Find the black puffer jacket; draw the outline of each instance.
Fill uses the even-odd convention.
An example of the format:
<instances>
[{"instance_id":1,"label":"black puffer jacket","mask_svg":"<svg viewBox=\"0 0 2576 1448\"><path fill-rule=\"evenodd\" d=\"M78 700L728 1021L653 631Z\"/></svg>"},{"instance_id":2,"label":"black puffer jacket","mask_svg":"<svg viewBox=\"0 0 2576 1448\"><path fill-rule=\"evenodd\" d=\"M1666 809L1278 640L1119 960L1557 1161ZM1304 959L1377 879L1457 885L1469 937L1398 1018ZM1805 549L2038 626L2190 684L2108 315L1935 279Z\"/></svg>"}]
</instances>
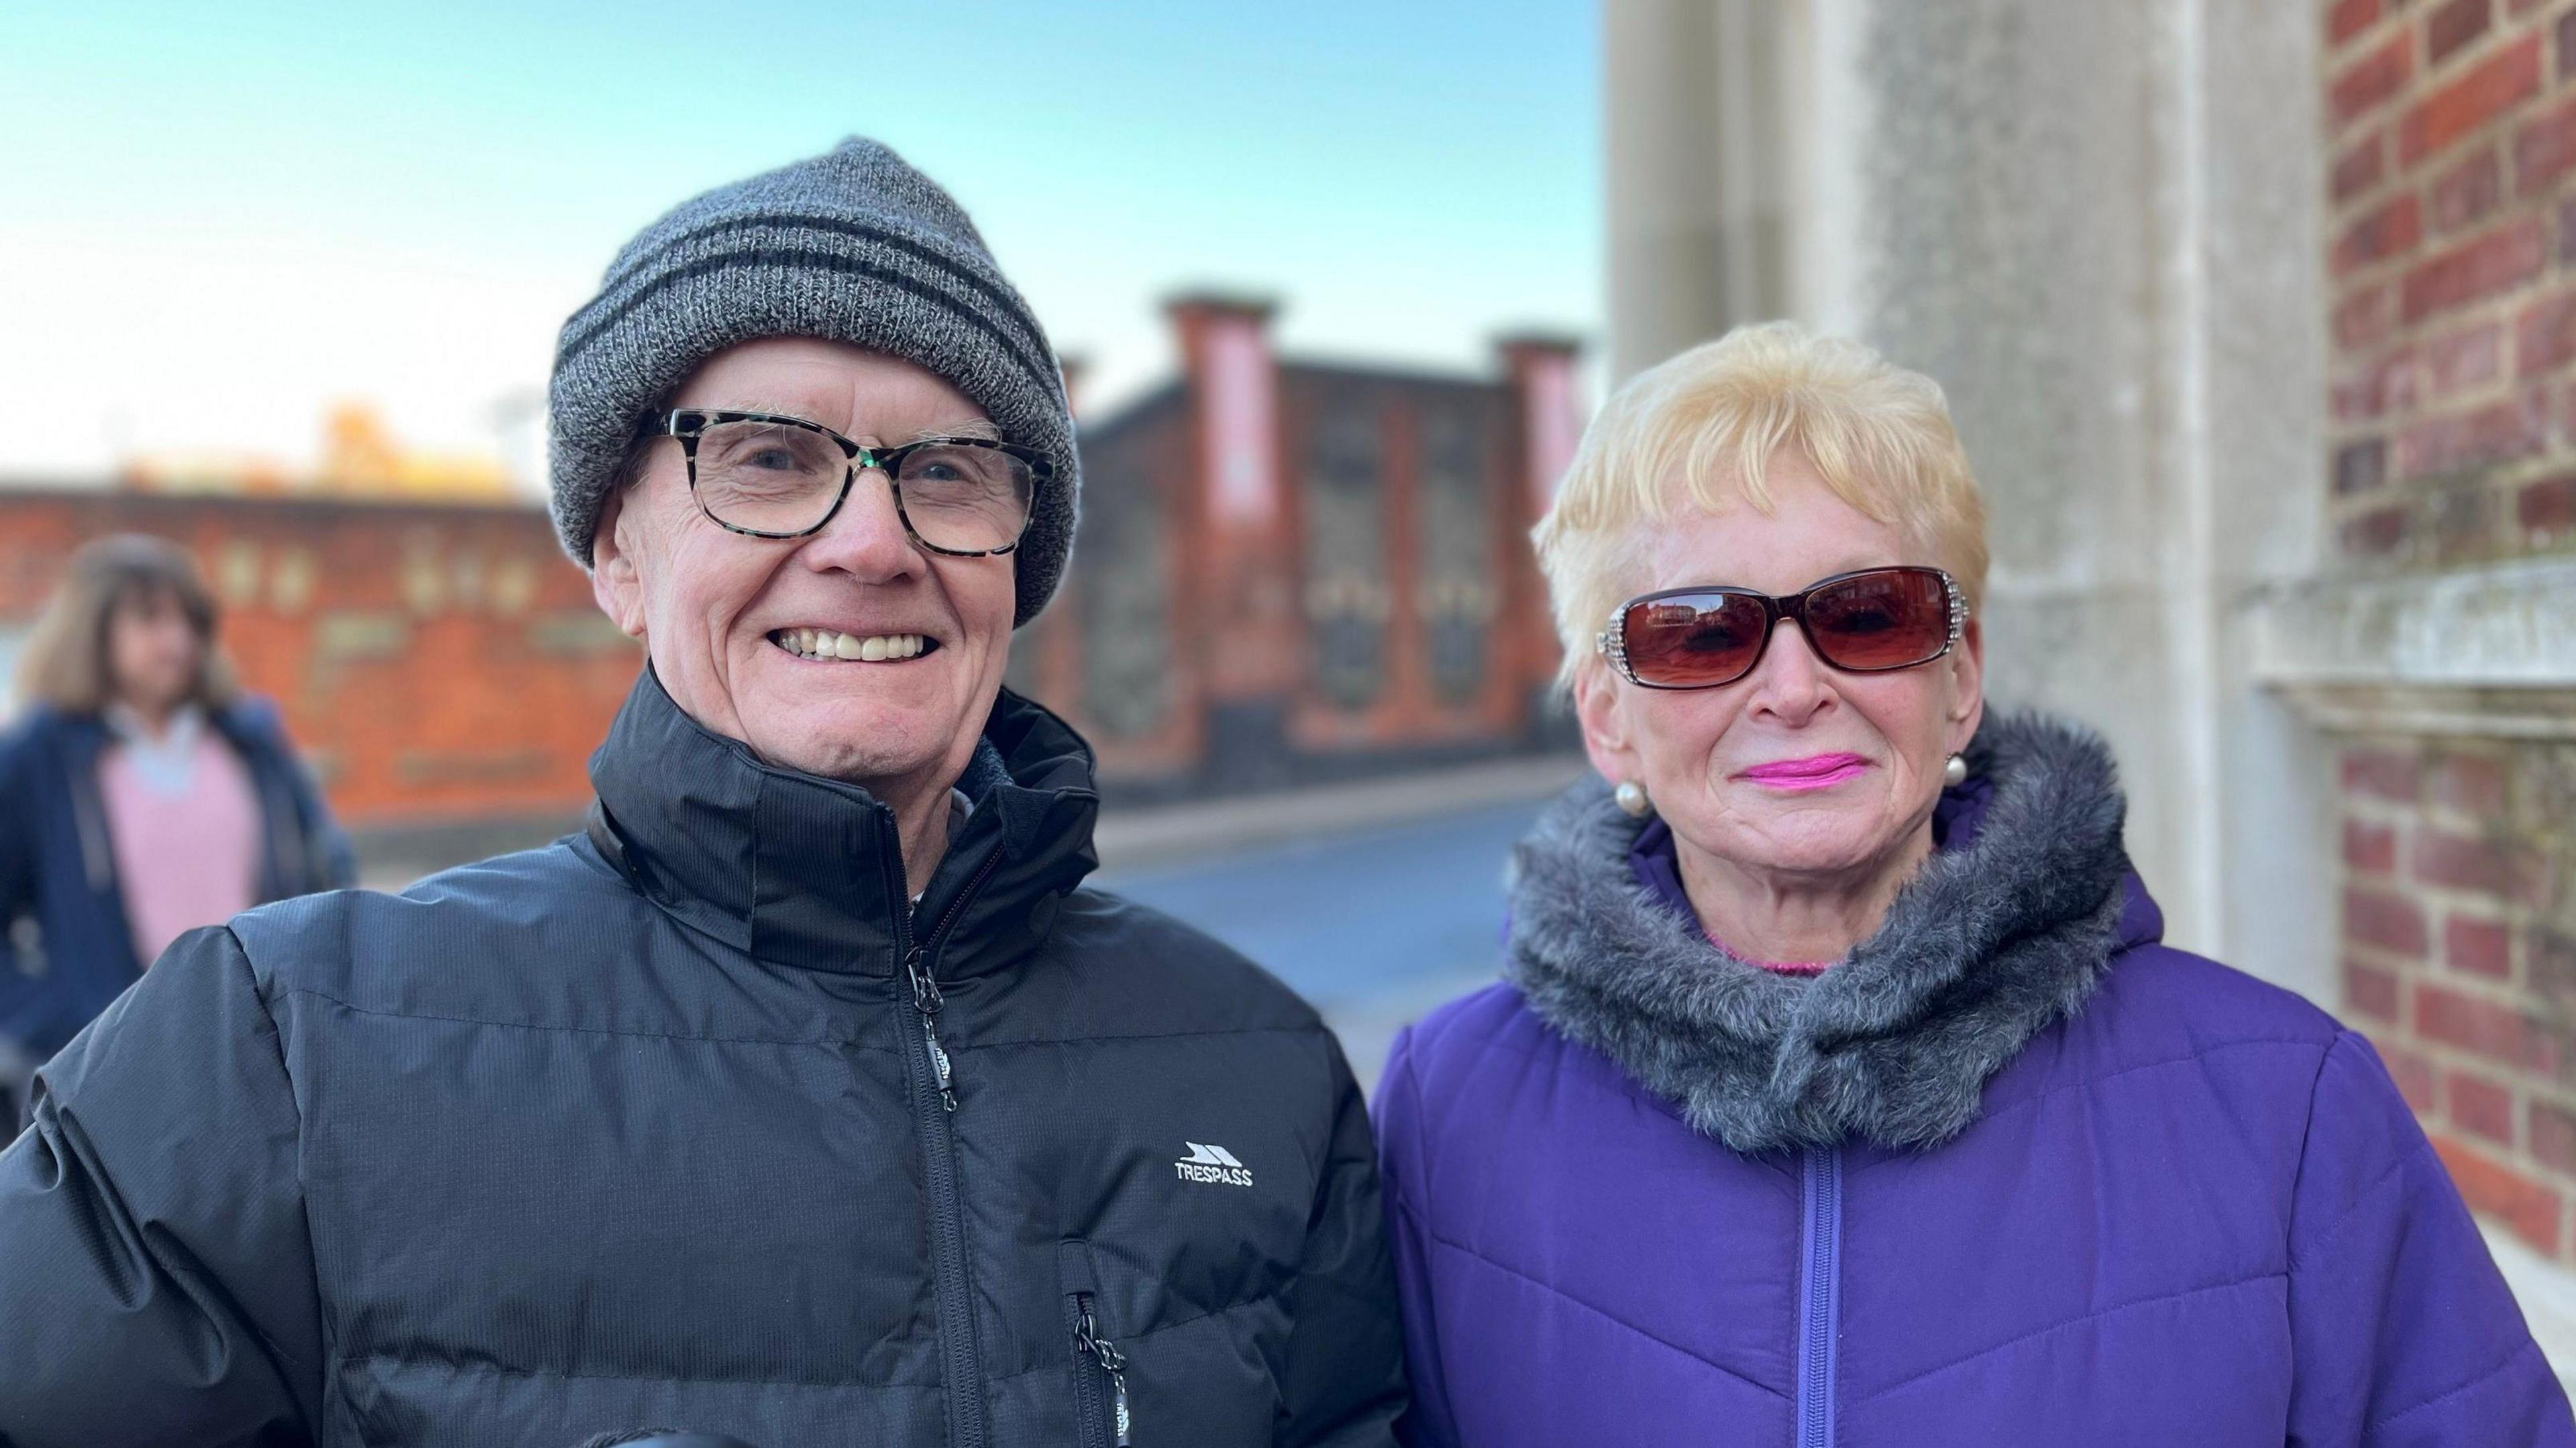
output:
<instances>
[{"instance_id":1,"label":"black puffer jacket","mask_svg":"<svg viewBox=\"0 0 2576 1448\"><path fill-rule=\"evenodd\" d=\"M400 896L339 892L265 908L187 938L49 1068L35 1128L0 1157L0 1444L568 1446L604 1430L664 1425L725 1432L765 1447L1110 1443L1121 1388L1141 1445L1382 1444L1402 1399L1397 1334L1366 1116L1340 1051L1307 1006L1237 956L1173 920L1076 885L1093 864L1090 753L1059 720L1004 694L967 787L978 800L918 908L908 909L891 813L858 789L769 767L691 722L646 675L592 766L604 808L590 836L438 875Z\"/></svg>"}]
</instances>

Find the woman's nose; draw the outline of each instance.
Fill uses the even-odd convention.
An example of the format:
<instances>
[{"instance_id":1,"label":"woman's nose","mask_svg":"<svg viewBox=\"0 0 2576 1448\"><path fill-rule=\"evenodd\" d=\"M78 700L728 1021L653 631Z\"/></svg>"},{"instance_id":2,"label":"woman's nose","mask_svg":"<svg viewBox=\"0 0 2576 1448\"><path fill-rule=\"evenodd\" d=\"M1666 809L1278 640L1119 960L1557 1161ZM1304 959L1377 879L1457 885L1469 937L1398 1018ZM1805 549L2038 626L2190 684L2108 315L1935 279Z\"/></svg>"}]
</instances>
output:
<instances>
[{"instance_id":1,"label":"woman's nose","mask_svg":"<svg viewBox=\"0 0 2576 1448\"><path fill-rule=\"evenodd\" d=\"M1803 723L1834 696L1823 662L1816 656L1803 631L1792 619L1783 619L1776 623L1767 650L1752 676L1753 692L1747 706L1769 713L1792 725Z\"/></svg>"}]
</instances>

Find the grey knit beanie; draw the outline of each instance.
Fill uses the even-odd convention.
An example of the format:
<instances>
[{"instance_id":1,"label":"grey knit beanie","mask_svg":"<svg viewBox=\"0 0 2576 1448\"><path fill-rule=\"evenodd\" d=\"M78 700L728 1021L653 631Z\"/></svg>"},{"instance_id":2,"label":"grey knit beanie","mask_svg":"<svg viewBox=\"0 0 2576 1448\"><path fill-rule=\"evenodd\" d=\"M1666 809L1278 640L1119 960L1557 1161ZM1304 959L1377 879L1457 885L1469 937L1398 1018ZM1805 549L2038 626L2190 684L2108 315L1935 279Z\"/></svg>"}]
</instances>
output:
<instances>
[{"instance_id":1,"label":"grey knit beanie","mask_svg":"<svg viewBox=\"0 0 2576 1448\"><path fill-rule=\"evenodd\" d=\"M560 337L550 388L552 514L564 548L587 568L602 501L644 415L712 354L747 340L788 335L846 342L902 357L945 379L985 411L1006 439L1039 449L1054 462L1054 478L1041 487L1016 557L1017 625L1043 609L1068 561L1080 487L1072 423L1056 358L1025 302L1000 273L973 224L945 191L878 142L853 137L827 153L704 194L670 211L627 244L608 268L598 295L569 318Z\"/></svg>"}]
</instances>

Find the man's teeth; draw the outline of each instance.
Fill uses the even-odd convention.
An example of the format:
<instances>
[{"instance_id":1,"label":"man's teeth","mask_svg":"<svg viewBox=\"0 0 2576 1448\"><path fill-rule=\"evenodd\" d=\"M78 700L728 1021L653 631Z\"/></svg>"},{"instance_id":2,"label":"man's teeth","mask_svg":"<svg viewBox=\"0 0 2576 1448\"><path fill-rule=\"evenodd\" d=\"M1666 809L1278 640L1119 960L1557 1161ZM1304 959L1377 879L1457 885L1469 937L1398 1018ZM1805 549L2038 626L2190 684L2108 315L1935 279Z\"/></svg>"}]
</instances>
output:
<instances>
[{"instance_id":1,"label":"man's teeth","mask_svg":"<svg viewBox=\"0 0 2576 1448\"><path fill-rule=\"evenodd\" d=\"M807 628L792 628L777 631L770 636L781 647L804 658L862 661L884 661L910 658L925 652L925 636L912 634L861 637L833 631Z\"/></svg>"}]
</instances>

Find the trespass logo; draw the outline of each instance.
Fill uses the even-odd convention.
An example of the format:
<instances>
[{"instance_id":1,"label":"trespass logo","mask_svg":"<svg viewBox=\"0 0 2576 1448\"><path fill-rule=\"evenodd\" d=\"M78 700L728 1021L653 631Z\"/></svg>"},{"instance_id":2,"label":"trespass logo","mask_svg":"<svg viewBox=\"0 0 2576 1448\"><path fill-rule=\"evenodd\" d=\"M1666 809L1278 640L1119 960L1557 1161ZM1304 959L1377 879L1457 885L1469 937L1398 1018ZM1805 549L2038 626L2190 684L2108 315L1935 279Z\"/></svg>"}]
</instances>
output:
<instances>
[{"instance_id":1,"label":"trespass logo","mask_svg":"<svg viewBox=\"0 0 2576 1448\"><path fill-rule=\"evenodd\" d=\"M1185 1141L1191 1154L1175 1163L1180 1180L1248 1187L1253 1185L1252 1174L1244 1164L1223 1147Z\"/></svg>"}]
</instances>

